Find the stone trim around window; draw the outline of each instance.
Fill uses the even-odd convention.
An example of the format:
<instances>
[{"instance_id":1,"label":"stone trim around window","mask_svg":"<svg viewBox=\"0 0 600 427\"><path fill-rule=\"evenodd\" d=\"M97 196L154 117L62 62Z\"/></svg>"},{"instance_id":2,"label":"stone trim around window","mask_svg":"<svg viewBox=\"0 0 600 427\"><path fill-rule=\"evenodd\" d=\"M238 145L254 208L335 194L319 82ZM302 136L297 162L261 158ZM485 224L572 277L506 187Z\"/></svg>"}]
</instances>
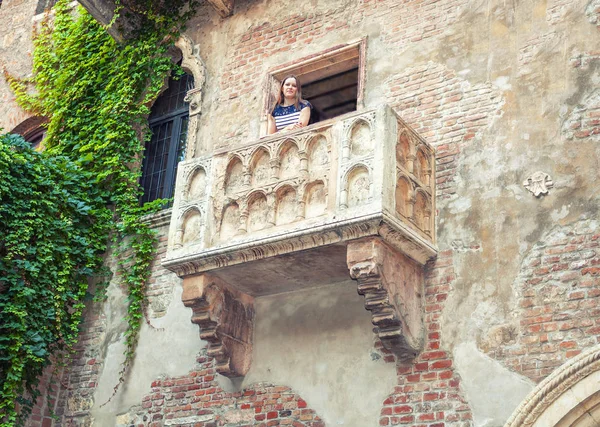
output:
<instances>
[{"instance_id":1,"label":"stone trim around window","mask_svg":"<svg viewBox=\"0 0 600 427\"><path fill-rule=\"evenodd\" d=\"M335 46L320 52L282 64L269 70L264 82L263 99L263 113L261 117L261 137L267 134L267 117L276 102L281 80L290 74L297 75L303 86L352 69L358 68L357 86L356 111L364 110L364 92L366 72L366 55L367 37L358 40Z\"/></svg>"}]
</instances>

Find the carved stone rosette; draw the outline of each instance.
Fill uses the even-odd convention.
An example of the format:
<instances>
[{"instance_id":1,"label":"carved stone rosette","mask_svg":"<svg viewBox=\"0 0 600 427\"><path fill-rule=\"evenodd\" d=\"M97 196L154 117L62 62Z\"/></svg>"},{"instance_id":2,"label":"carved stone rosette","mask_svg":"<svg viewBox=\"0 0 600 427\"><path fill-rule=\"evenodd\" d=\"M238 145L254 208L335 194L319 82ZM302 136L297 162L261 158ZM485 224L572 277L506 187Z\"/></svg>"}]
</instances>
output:
<instances>
[{"instance_id":1,"label":"carved stone rosette","mask_svg":"<svg viewBox=\"0 0 600 427\"><path fill-rule=\"evenodd\" d=\"M220 280L209 275L204 274L184 279L182 300L185 306L193 309L192 322L200 327L200 338L208 342L208 356L216 358L216 372L227 377L239 377L245 375L250 367L252 350L252 339L254 319L253 299L247 295L230 288Z\"/></svg>"},{"instance_id":2,"label":"carved stone rosette","mask_svg":"<svg viewBox=\"0 0 600 427\"><path fill-rule=\"evenodd\" d=\"M523 186L537 197L545 195L549 193L549 189L554 186L552 179L549 174L541 171L537 171L531 175L523 182Z\"/></svg>"},{"instance_id":3,"label":"carved stone rosette","mask_svg":"<svg viewBox=\"0 0 600 427\"><path fill-rule=\"evenodd\" d=\"M347 260L350 276L358 282L358 294L365 296L365 308L371 312L374 331L385 347L396 355L401 362L413 359L422 348L424 341L424 330L421 309L421 298L423 286L423 277L421 269L415 262L400 254L377 238L369 238L350 242L348 246Z\"/></svg>"}]
</instances>

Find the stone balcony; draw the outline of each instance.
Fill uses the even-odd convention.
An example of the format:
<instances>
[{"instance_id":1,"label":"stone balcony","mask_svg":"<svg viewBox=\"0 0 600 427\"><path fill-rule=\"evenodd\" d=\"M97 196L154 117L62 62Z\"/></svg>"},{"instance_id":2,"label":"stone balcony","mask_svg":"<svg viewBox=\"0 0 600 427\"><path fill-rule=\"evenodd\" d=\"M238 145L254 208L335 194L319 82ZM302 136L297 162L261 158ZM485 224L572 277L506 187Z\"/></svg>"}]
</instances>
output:
<instances>
[{"instance_id":1,"label":"stone balcony","mask_svg":"<svg viewBox=\"0 0 600 427\"><path fill-rule=\"evenodd\" d=\"M420 350L423 340L421 301L424 263L435 255L435 163L433 149L388 107L352 113L293 132L272 135L240 147L214 152L211 156L192 159L179 165L167 255L162 264L184 278L184 303L194 309L193 321L201 326L201 337L210 341L209 350L219 363L219 372L229 376L243 375L249 366L253 320L252 302L255 297L335 283L353 278L358 282L358 292L366 298L366 308L372 312L376 332L386 347L402 358L412 358Z\"/></svg>"}]
</instances>

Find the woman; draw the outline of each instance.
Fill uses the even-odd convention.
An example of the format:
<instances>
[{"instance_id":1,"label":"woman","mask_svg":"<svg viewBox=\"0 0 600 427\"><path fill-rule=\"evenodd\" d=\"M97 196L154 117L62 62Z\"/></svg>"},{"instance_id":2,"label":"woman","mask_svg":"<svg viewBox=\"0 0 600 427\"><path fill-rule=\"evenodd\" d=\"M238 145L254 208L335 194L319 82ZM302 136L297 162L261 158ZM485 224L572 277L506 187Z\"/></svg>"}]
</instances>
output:
<instances>
[{"instance_id":1,"label":"woman","mask_svg":"<svg viewBox=\"0 0 600 427\"><path fill-rule=\"evenodd\" d=\"M290 75L283 79L281 85L277 102L275 107L268 116L268 134L272 134L279 131L288 131L298 129L306 126L309 122L312 105L307 101L302 99L301 88L301 84L296 76Z\"/></svg>"}]
</instances>

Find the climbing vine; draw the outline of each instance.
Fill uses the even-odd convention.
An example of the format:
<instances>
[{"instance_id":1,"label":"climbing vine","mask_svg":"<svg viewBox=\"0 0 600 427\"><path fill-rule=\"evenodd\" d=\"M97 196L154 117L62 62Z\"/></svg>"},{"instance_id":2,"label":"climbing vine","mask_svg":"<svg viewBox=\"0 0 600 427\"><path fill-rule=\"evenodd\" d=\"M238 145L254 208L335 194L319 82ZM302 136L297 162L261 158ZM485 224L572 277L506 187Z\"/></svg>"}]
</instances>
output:
<instances>
[{"instance_id":1,"label":"climbing vine","mask_svg":"<svg viewBox=\"0 0 600 427\"><path fill-rule=\"evenodd\" d=\"M174 65L167 52L178 36L178 32L194 11L195 0L173 0L169 1L129 0L116 9L136 14L139 24L134 37L118 45L95 20L80 7L73 11L68 0L59 0L55 6L53 18L44 20L34 42L33 77L27 81L15 79L5 73L20 105L28 111L48 118L44 152L35 152L19 136L0 135L0 427L21 425L35 403L39 376L55 355L67 353L76 341L89 279L101 273L104 255L112 235L120 261L117 275L128 294L126 350L120 383L132 362L144 313L145 286L154 254L155 234L141 217L159 208L165 202L159 200L140 207L140 156L149 133L146 120L151 102L156 98Z\"/></svg>"}]
</instances>

